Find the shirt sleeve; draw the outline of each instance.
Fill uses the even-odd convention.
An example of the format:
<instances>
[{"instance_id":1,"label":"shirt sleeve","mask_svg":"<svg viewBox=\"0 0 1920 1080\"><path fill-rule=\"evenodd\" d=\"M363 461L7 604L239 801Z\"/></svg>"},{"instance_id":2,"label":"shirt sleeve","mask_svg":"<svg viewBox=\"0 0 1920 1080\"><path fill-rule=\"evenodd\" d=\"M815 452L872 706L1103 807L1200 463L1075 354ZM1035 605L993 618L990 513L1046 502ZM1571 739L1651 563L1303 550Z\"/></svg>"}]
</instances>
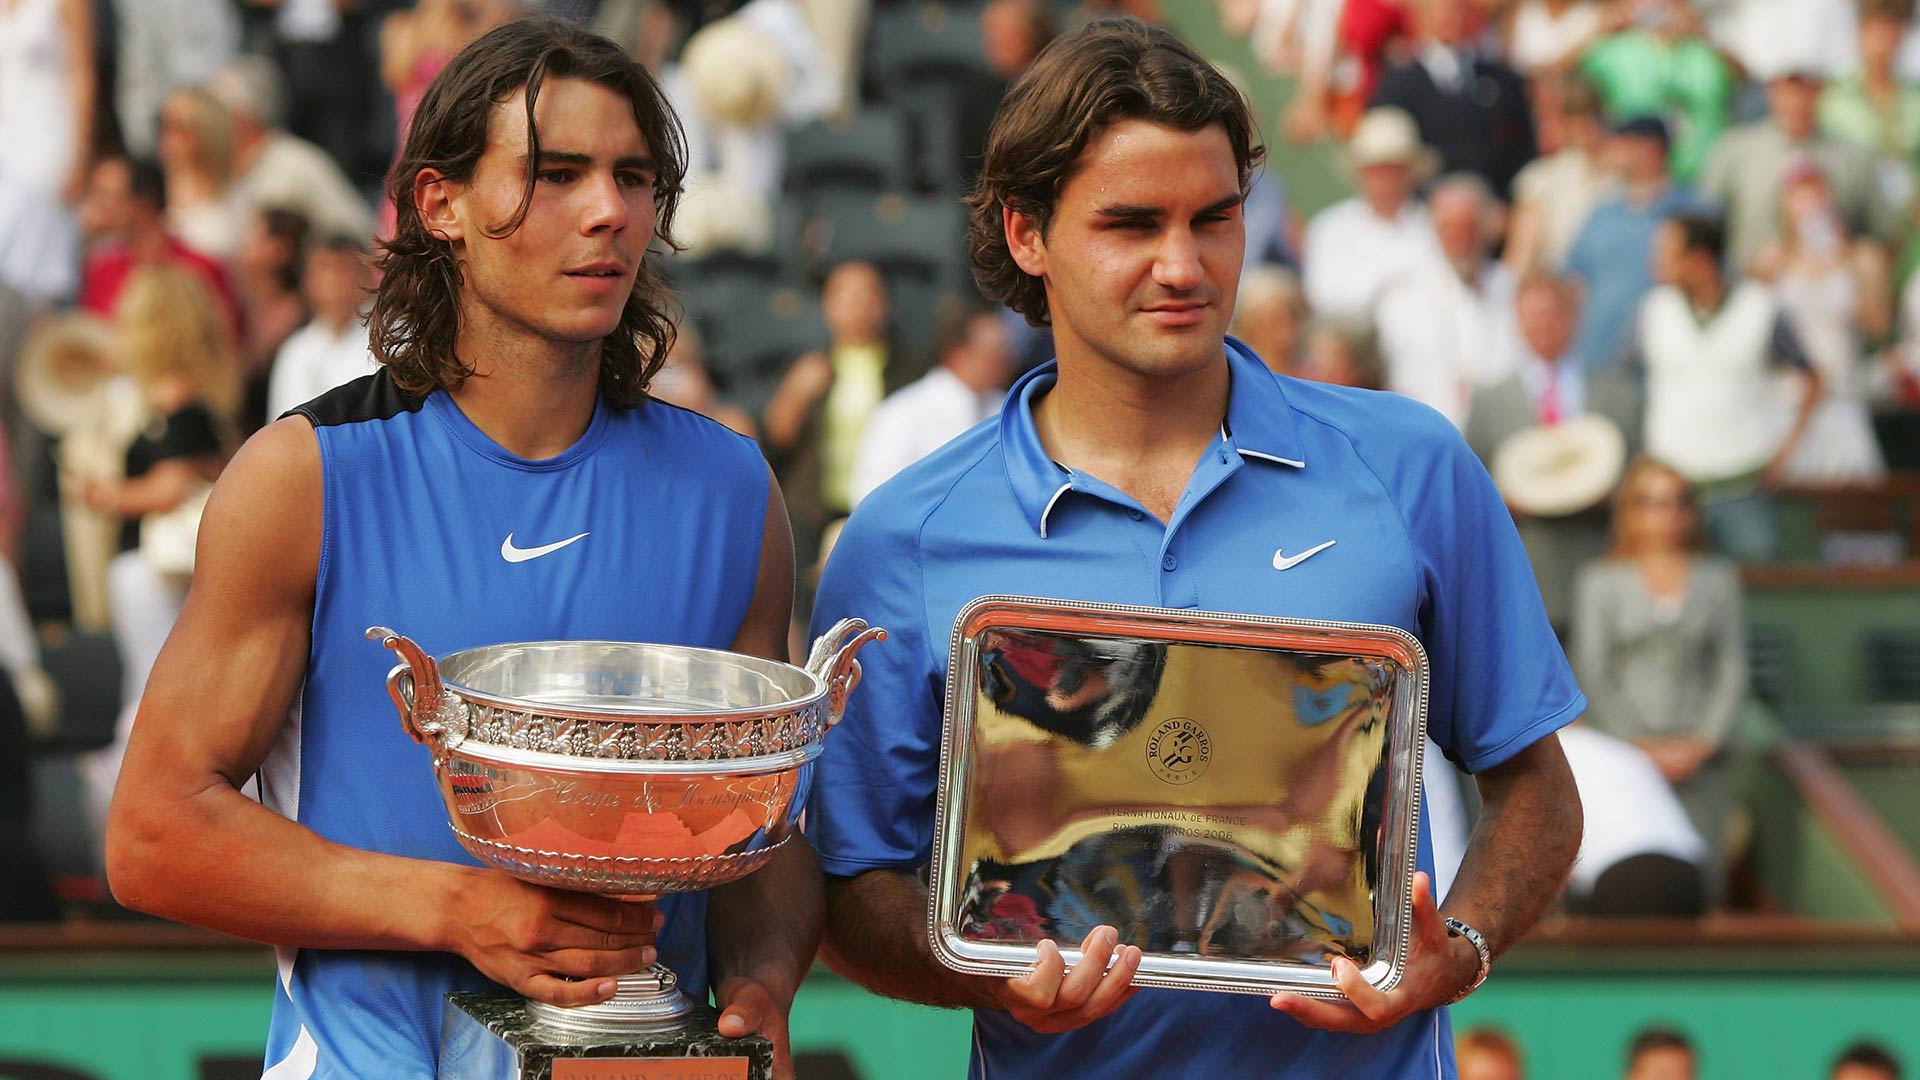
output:
<instances>
[{"instance_id":1,"label":"shirt sleeve","mask_svg":"<svg viewBox=\"0 0 1920 1080\"><path fill-rule=\"evenodd\" d=\"M903 523L898 503L883 491L856 508L836 544L815 599L812 627L817 636L842 618L856 617L887 630L889 639L868 645L861 652L862 679L848 699L842 721L828 734L809 803L806 829L828 875L851 876L873 869L917 869L930 859L942 730L943 667L926 628L917 521Z\"/></svg>"},{"instance_id":2,"label":"shirt sleeve","mask_svg":"<svg viewBox=\"0 0 1920 1080\"><path fill-rule=\"evenodd\" d=\"M1811 364L1799 339L1793 330L1786 315L1776 317L1770 345L1770 358L1773 366L1802 371L1811 370Z\"/></svg>"},{"instance_id":3,"label":"shirt sleeve","mask_svg":"<svg viewBox=\"0 0 1920 1080\"><path fill-rule=\"evenodd\" d=\"M1421 454L1421 465L1399 469L1400 489L1396 494L1412 543L1420 589L1419 633L1430 661L1429 734L1449 758L1471 773L1498 766L1534 742L1579 718L1587 704L1548 620L1531 566L1511 517L1485 469L1445 419L1427 409L1408 409L1401 427L1410 433L1405 453Z\"/></svg>"}]
</instances>

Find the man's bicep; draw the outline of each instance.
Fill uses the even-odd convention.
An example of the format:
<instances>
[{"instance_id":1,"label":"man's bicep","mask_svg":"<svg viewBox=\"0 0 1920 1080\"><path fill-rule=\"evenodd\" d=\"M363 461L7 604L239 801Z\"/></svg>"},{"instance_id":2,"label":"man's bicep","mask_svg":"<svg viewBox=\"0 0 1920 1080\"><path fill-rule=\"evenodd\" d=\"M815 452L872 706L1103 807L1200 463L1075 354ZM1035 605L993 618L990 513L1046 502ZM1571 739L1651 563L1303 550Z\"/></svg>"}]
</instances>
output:
<instances>
[{"instance_id":1,"label":"man's bicep","mask_svg":"<svg viewBox=\"0 0 1920 1080\"><path fill-rule=\"evenodd\" d=\"M1473 774L1475 782L1484 802L1497 802L1505 792L1532 784L1546 785L1551 788L1573 788L1573 777L1556 730L1547 732L1515 751L1503 761Z\"/></svg>"},{"instance_id":2,"label":"man's bicep","mask_svg":"<svg viewBox=\"0 0 1920 1080\"><path fill-rule=\"evenodd\" d=\"M179 618L148 679L127 761L127 783L137 784L170 776L184 784L221 775L237 787L255 770L286 722L304 675L310 640L313 597L320 549L321 483L317 443L305 420L293 419L272 424L242 449L214 489L201 522L194 581Z\"/></svg>"}]
</instances>

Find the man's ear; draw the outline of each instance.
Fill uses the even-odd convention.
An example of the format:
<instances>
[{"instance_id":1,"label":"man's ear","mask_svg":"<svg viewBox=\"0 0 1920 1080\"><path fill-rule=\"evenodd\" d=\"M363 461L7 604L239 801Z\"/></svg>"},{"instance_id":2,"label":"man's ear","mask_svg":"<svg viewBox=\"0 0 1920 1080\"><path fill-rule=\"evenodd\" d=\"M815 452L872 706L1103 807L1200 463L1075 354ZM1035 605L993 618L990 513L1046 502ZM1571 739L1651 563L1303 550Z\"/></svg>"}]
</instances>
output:
<instances>
[{"instance_id":1,"label":"man's ear","mask_svg":"<svg viewBox=\"0 0 1920 1080\"><path fill-rule=\"evenodd\" d=\"M1046 259L1045 242L1040 228L1026 215L1007 207L1003 206L1003 228L1007 246L1016 265L1024 272L1032 276L1044 278L1046 273Z\"/></svg>"},{"instance_id":2,"label":"man's ear","mask_svg":"<svg viewBox=\"0 0 1920 1080\"><path fill-rule=\"evenodd\" d=\"M463 226L461 210L456 200L462 186L449 179L437 169L423 167L415 177L412 194L415 206L428 233L437 238L453 244L463 239Z\"/></svg>"}]
</instances>

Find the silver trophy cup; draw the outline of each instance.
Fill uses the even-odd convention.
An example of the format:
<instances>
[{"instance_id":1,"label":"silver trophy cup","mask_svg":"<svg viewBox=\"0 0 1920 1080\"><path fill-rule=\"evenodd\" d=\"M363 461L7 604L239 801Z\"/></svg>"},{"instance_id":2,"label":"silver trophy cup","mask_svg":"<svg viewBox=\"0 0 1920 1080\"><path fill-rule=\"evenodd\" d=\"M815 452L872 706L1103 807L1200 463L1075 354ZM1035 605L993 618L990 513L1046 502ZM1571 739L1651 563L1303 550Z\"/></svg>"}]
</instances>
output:
<instances>
[{"instance_id":1,"label":"silver trophy cup","mask_svg":"<svg viewBox=\"0 0 1920 1080\"><path fill-rule=\"evenodd\" d=\"M465 650L435 660L413 641L381 626L366 633L402 657L386 680L406 733L428 746L453 832L472 857L530 883L635 900L723 885L763 867L795 834L826 731L837 722L860 673L854 654L886 631L847 619L816 641L806 668L718 650L641 643L568 641L505 644ZM616 994L604 1003L568 1009L527 1000L526 1007L540 1026L565 1035L624 1035L671 1030L686 1022L695 1008L666 966L620 977Z\"/></svg>"}]
</instances>

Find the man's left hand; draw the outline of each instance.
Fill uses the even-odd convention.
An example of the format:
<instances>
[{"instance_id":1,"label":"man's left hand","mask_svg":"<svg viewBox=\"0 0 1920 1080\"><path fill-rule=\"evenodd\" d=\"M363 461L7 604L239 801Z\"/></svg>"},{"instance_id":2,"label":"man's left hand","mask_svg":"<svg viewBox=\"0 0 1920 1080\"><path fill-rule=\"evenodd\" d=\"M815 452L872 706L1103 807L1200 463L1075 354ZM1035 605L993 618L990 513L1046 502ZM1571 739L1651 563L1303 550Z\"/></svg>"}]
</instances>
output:
<instances>
[{"instance_id":1,"label":"man's left hand","mask_svg":"<svg viewBox=\"0 0 1920 1080\"><path fill-rule=\"evenodd\" d=\"M765 985L750 979L735 977L716 988L715 997L721 1011L718 1028L721 1035L728 1038L738 1038L758 1034L771 1040L774 1046L774 1080L795 1080L788 1030L788 1005L780 1003Z\"/></svg>"},{"instance_id":2,"label":"man's left hand","mask_svg":"<svg viewBox=\"0 0 1920 1080\"><path fill-rule=\"evenodd\" d=\"M1313 1028L1364 1035L1387 1029L1409 1015L1448 1003L1474 980L1480 967L1477 952L1469 941L1449 935L1433 898L1430 876L1420 871L1413 878L1413 936L1406 969L1396 988L1386 993L1367 983L1352 960L1342 957L1331 962L1335 985L1346 997L1346 1001L1327 1001L1292 993L1278 993L1271 998L1272 1007Z\"/></svg>"}]
</instances>

